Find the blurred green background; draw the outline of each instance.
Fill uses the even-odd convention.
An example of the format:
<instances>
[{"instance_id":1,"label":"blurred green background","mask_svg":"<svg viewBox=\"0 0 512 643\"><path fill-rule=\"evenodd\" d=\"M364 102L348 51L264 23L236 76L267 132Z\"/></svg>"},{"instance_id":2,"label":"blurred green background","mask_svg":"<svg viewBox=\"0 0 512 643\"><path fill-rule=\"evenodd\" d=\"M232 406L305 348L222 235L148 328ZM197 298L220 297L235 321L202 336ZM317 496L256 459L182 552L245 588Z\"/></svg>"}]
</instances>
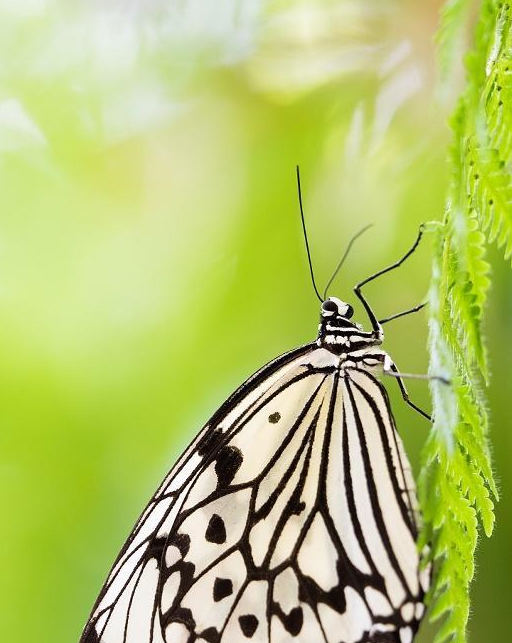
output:
<instances>
[{"instance_id":1,"label":"blurred green background","mask_svg":"<svg viewBox=\"0 0 512 643\"><path fill-rule=\"evenodd\" d=\"M385 0L375 3L352 0L297 1L229 0L62 2L48 0L0 1L0 487L3 520L0 554L0 629L2 641L21 643L75 643L109 567L145 502L187 441L238 384L268 359L315 337L319 309L310 285L298 213L294 168L300 162L314 261L320 283L325 283L350 235L370 221L376 225L358 241L332 292L353 302L352 285L396 258L411 244L420 222L441 216L447 179L448 116L459 86L460 68L442 92L438 88L433 41L440 2ZM494 280L486 327L493 371L490 395L493 449L502 495L494 537L480 542L471 625L472 643L504 642L509 632L512 524L511 518L510 349L512 342L512 274L497 252L492 256ZM404 269L383 278L366 290L376 310L383 317L420 302L426 296L431 253L427 240ZM426 371L426 317L421 313L388 325L386 346L403 371ZM391 385L398 423L415 467L429 426L401 402ZM429 408L427 386L417 381L410 386L416 401ZM433 630L426 625L417 641L430 642Z\"/></svg>"}]
</instances>

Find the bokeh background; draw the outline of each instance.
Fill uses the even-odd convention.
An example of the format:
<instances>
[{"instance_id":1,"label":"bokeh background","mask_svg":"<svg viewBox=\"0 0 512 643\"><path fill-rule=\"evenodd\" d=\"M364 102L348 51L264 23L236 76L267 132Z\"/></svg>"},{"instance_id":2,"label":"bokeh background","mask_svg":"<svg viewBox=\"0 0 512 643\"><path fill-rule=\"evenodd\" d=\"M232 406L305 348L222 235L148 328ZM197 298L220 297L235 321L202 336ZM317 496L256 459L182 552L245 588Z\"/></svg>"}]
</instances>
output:
<instances>
[{"instance_id":1,"label":"bokeh background","mask_svg":"<svg viewBox=\"0 0 512 643\"><path fill-rule=\"evenodd\" d=\"M314 337L319 309L310 285L298 213L294 168L300 162L313 255L319 281L325 283L349 237L365 223L376 224L358 241L332 292L353 301L352 285L396 258L411 244L420 222L441 217L447 180L448 115L460 85L461 71L456 65L447 84L439 85L433 44L439 1L361 0L192 0L112 1L0 0L0 488L2 511L0 559L0 629L2 641L21 643L74 643L79 634L109 567L145 502L187 441L238 384L268 359ZM511 518L510 347L512 343L512 274L498 253L491 253L494 277L486 327L493 370L490 398L494 459L502 494L494 537L480 542L470 631L472 643L498 643L509 637L512 523ZM376 310L384 317L424 300L428 284L431 248L428 239L405 267L367 288ZM386 346L404 371L426 372L426 317L421 313L388 324ZM391 385L397 418L415 469L428 426L401 402ZM417 402L429 408L426 384L415 382L410 387ZM418 641L431 642L433 629L426 625Z\"/></svg>"}]
</instances>

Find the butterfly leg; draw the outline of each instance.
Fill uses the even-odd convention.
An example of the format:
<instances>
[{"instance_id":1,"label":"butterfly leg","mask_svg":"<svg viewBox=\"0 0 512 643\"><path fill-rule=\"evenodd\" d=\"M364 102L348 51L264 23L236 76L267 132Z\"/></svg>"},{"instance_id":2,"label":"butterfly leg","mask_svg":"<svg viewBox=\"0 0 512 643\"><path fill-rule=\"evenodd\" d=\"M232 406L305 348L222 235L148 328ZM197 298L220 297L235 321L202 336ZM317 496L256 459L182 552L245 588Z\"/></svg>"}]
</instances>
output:
<instances>
[{"instance_id":1,"label":"butterfly leg","mask_svg":"<svg viewBox=\"0 0 512 643\"><path fill-rule=\"evenodd\" d=\"M422 309L426 306L426 302L418 305L414 307L388 317L378 320L381 325L388 322L401 317L417 312Z\"/></svg>"},{"instance_id":2,"label":"butterfly leg","mask_svg":"<svg viewBox=\"0 0 512 643\"><path fill-rule=\"evenodd\" d=\"M406 403L412 408L419 413L424 417L430 421L433 421L430 415L424 411L418 406L410 399L409 394L405 385L402 378L402 374L398 373L395 366L393 364L393 370L388 371L384 370L384 374L394 377L397 381L399 387L403 398Z\"/></svg>"},{"instance_id":3,"label":"butterfly leg","mask_svg":"<svg viewBox=\"0 0 512 643\"><path fill-rule=\"evenodd\" d=\"M382 330L381 323L377 318L370 305L362 293L361 288L378 277L399 267L416 249L423 235L425 225L421 223L419 230L418 235L414 243L411 247L399 260L365 279L357 284L354 289L356 295L362 303L367 313L377 338L382 338ZM392 317L393 318L407 314L410 312L416 312L412 308L410 311L406 311L397 315ZM382 321L390 321L391 317Z\"/></svg>"},{"instance_id":4,"label":"butterfly leg","mask_svg":"<svg viewBox=\"0 0 512 643\"><path fill-rule=\"evenodd\" d=\"M399 372L396 366L388 355L385 355L383 367L383 373L396 379L400 389L403 398L406 403L430 421L432 420L431 416L424 411L414 403L410 399L408 392L403 380L405 378L427 380L437 380L442 382L445 384L450 384L450 381L443 377L424 374L416 374Z\"/></svg>"}]
</instances>

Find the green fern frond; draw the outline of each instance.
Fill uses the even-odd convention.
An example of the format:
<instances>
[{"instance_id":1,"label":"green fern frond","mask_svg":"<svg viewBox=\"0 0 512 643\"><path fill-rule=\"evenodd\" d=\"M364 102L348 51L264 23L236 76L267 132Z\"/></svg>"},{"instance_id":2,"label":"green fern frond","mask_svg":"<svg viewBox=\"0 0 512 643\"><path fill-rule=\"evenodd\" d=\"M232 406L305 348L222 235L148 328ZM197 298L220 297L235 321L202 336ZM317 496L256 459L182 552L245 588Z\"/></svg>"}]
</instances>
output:
<instances>
[{"instance_id":1,"label":"green fern frond","mask_svg":"<svg viewBox=\"0 0 512 643\"><path fill-rule=\"evenodd\" d=\"M455 338L452 329L448 331L453 343L457 343L455 349L457 353L459 368L464 370L464 376L467 377L472 361L476 362L480 370L487 375L487 362L486 351L482 337L480 320L477 316L474 304L474 298L471 292L471 285L465 278L465 274L458 274L450 293L450 300L456 333Z\"/></svg>"},{"instance_id":2,"label":"green fern frond","mask_svg":"<svg viewBox=\"0 0 512 643\"><path fill-rule=\"evenodd\" d=\"M461 447L462 452L466 455L469 464L480 476L493 497L498 500L499 496L491 465L491 460L487 434L488 424L488 416L484 402L479 399L481 394L477 387L465 385L460 387L458 391L458 402L461 421L457 428L457 439ZM482 513L488 509L489 505L485 499ZM488 529L484 529L489 536ZM476 509L480 511L478 504Z\"/></svg>"},{"instance_id":3,"label":"green fern frond","mask_svg":"<svg viewBox=\"0 0 512 643\"><path fill-rule=\"evenodd\" d=\"M505 258L509 259L512 254L512 181L497 150L492 148L484 149L477 147L467 151L472 163L472 168L468 175L468 192L470 196L470 205L476 213L482 230L490 242L495 242L499 247L504 249Z\"/></svg>"},{"instance_id":4,"label":"green fern frond","mask_svg":"<svg viewBox=\"0 0 512 643\"><path fill-rule=\"evenodd\" d=\"M465 105L465 116L464 131L455 132L460 142L466 149L461 151L461 166L466 178L465 186L469 207L476 215L480 228L490 242L494 242L503 249L506 259L512 257L512 181L510 177L510 166L512 159L512 12L510 4L489 0L482 2L480 18L476 30L474 51L468 56L468 85L462 101Z\"/></svg>"},{"instance_id":5,"label":"green fern frond","mask_svg":"<svg viewBox=\"0 0 512 643\"><path fill-rule=\"evenodd\" d=\"M460 60L460 53L464 47L463 41L465 28L468 20L468 15L473 4L472 0L448 0L441 9L440 16L440 21L436 36L438 64L442 77L447 78L450 74L458 59Z\"/></svg>"},{"instance_id":6,"label":"green fern frond","mask_svg":"<svg viewBox=\"0 0 512 643\"><path fill-rule=\"evenodd\" d=\"M483 4L479 23L477 31L475 52L481 59L486 54L485 67L486 76L490 76L494 65L506 47L509 40L510 16L510 6L507 2L503 2L495 0L487 0Z\"/></svg>"},{"instance_id":7,"label":"green fern frond","mask_svg":"<svg viewBox=\"0 0 512 643\"><path fill-rule=\"evenodd\" d=\"M490 284L490 264L485 260L486 248L486 237L480 229L474 212L467 212L459 210L452 212L447 224L450 228L451 246L454 275L458 276L462 286L466 289L468 301L470 299L473 316L482 321L484 309Z\"/></svg>"},{"instance_id":8,"label":"green fern frond","mask_svg":"<svg viewBox=\"0 0 512 643\"><path fill-rule=\"evenodd\" d=\"M443 296L445 307L441 318L444 322L445 336L456 358L460 371L464 371L464 379L468 380L469 376L466 372L471 370L474 361L487 381L488 377L486 352L481 330L483 313L490 283L489 275L490 267L485 258L486 238L479 228L477 216L469 210L466 183L467 168L472 166L466 163L467 154L466 132L468 125L468 102L460 99L450 123L454 133L454 141L451 147L451 161L452 177L449 200L445 220L445 240L443 266L444 274L449 278Z\"/></svg>"},{"instance_id":9,"label":"green fern frond","mask_svg":"<svg viewBox=\"0 0 512 643\"><path fill-rule=\"evenodd\" d=\"M481 0L480 9L474 32L473 46L466 55L467 84L465 90L466 98L475 106L480 100L481 94L494 59L497 57L503 38L503 28L505 24L502 15L502 3L497 0Z\"/></svg>"},{"instance_id":10,"label":"green fern frond","mask_svg":"<svg viewBox=\"0 0 512 643\"><path fill-rule=\"evenodd\" d=\"M447 641L457 641L464 643L465 624L469 615L469 602L468 587L474 573L473 559L477 540L477 521L475 508L458 469L460 454L457 447L455 451L456 457L438 446L436 448L437 453L434 463L434 472L430 477L430 493L435 495L435 509L429 517L429 523L431 527L432 559L435 565L432 587L429 597L432 606L430 617L432 621L437 621L444 617L444 621L435 638L435 643L443 643Z\"/></svg>"},{"instance_id":11,"label":"green fern frond","mask_svg":"<svg viewBox=\"0 0 512 643\"><path fill-rule=\"evenodd\" d=\"M487 359L482 325L490 282L490 268L485 256L490 242L503 249L506 257L512 256L512 52L512 11L510 5L493 0L483 0L475 29L472 51L466 57L467 82L451 120L453 136L450 158L451 180L443 225L437 234L429 295L430 311L430 371L450 378L453 386L442 386L437 380L431 384L434 423L422 454L423 465L419 481L419 493L425 524L419 543L429 551L428 558L434 565L432 586L427 598L433 620L444 619L434 643L466 643L466 627L470 611L469 587L474 574L474 557L480 525L488 537L494 529L494 503L499 497L492 469L488 439L488 415L484 389L488 381ZM445 12L454 12L455 2L445 4Z\"/></svg>"},{"instance_id":12,"label":"green fern frond","mask_svg":"<svg viewBox=\"0 0 512 643\"><path fill-rule=\"evenodd\" d=\"M512 50L507 47L506 51L496 61L492 72L488 79L487 85L484 91L484 97L487 119L490 146L498 152L500 158L509 169L512 162L512 111L510 107L512 103Z\"/></svg>"},{"instance_id":13,"label":"green fern frond","mask_svg":"<svg viewBox=\"0 0 512 643\"><path fill-rule=\"evenodd\" d=\"M474 299L473 304L476 309L475 313L479 320L482 321L484 309L491 281L489 277L490 271L490 264L485 260L486 248L486 242L485 235L479 229L478 222L474 216L469 215L466 221L466 243L462 253L462 269L467 272L469 282L471 285L471 293Z\"/></svg>"},{"instance_id":14,"label":"green fern frond","mask_svg":"<svg viewBox=\"0 0 512 643\"><path fill-rule=\"evenodd\" d=\"M450 323L445 325L447 334L451 341L452 348L456 354L458 363L465 380L469 379L472 366L475 362L487 381L487 357L481 330L481 317L479 308L476 302L475 285L471 280L468 272L460 269L458 265L452 272L453 279L447 302L449 307Z\"/></svg>"},{"instance_id":15,"label":"green fern frond","mask_svg":"<svg viewBox=\"0 0 512 643\"><path fill-rule=\"evenodd\" d=\"M430 322L431 372L439 373L439 369L453 381L452 387L435 381L432 385L434 412L434 425L422 457L424 466L420 480L420 501L424 509L425 527L422 542L431 544L431 558L436 569L429 598L431 605L431 619L445 618L436 638L436 643L454 642L465 643L465 632L469 611L469 587L474 574L474 554L477 542L479 521L488 536L492 533L494 519L492 495L497 499L497 491L491 467L487 439L487 413L481 390L481 360L477 359L481 335L480 326L488 285L488 266L482 257L483 243L476 219L467 212L465 216L465 229L458 228L453 219L453 212L448 209L445 224L438 234L430 295L431 317Z\"/></svg>"},{"instance_id":16,"label":"green fern frond","mask_svg":"<svg viewBox=\"0 0 512 643\"><path fill-rule=\"evenodd\" d=\"M464 451L461 444L461 449L457 451L452 460L453 464L454 480L458 485L463 496L480 516L486 535L490 536L493 530L495 517L494 516L494 504L490 497L489 491L485 483L485 481L477 465L472 463L470 458ZM475 530L476 528L476 516L475 518Z\"/></svg>"},{"instance_id":17,"label":"green fern frond","mask_svg":"<svg viewBox=\"0 0 512 643\"><path fill-rule=\"evenodd\" d=\"M472 368L475 363L487 382L488 376L486 350L482 335L483 312L490 283L489 275L490 267L484 258L485 250L485 237L479 229L477 220L462 209L451 207L447 212L445 239L449 239L444 246L444 273L449 279L442 295L444 306L441 316L445 338L449 345L463 380L468 381L472 379Z\"/></svg>"}]
</instances>

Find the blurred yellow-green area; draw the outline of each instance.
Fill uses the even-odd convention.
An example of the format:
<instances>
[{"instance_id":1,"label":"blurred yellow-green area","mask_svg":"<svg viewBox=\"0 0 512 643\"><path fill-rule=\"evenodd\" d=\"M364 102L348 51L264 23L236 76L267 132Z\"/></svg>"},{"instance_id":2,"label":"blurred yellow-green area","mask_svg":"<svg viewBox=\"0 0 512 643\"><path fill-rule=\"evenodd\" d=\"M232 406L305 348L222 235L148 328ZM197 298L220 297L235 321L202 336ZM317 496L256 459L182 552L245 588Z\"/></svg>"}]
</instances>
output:
<instances>
[{"instance_id":1,"label":"blurred yellow-green area","mask_svg":"<svg viewBox=\"0 0 512 643\"><path fill-rule=\"evenodd\" d=\"M319 310L309 279L297 203L294 167L300 162L314 264L320 282L324 285L351 235L367 222L375 225L356 244L331 293L353 302L352 285L399 257L412 243L420 222L441 217L448 178L446 159L450 136L446 123L462 79L456 68L448 85L439 90L433 41L440 1L131 0L115 1L0 0L0 490L2 503L0 638L9 643L72 643L77 640L107 571L144 504L186 443L234 388L267 360L315 337ZM486 326L493 376L489 391L494 459L502 494L495 536L480 541L473 595L471 643L499 643L509 638L512 523L511 513L510 350L512 343L512 274L497 252L493 255L493 287ZM366 292L382 318L423 301L427 292L431 257L428 239L404 267L369 286ZM426 372L426 317L421 313L389 323L385 345L403 371ZM397 421L416 470L428 423L403 404L390 383ZM427 384L415 381L410 387L415 401L429 408ZM432 641L433 628L425 624L417 641ZM355 316L367 323L359 306Z\"/></svg>"}]
</instances>

